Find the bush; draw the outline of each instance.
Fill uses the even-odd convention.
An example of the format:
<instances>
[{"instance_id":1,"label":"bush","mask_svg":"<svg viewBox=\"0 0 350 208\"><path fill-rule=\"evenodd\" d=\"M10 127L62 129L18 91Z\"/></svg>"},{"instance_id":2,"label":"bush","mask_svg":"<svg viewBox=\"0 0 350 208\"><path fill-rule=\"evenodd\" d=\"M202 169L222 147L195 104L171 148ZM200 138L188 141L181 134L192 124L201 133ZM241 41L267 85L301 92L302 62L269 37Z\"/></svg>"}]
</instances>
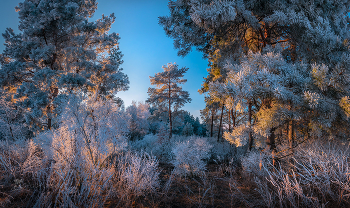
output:
<instances>
[{"instance_id":1,"label":"bush","mask_svg":"<svg viewBox=\"0 0 350 208\"><path fill-rule=\"evenodd\" d=\"M136 153L128 152L125 155L117 160L116 173L120 185L124 195L131 195L139 196L144 195L148 193L154 193L159 186L159 179L158 160L154 157L147 153L141 152L140 154Z\"/></svg>"},{"instance_id":2,"label":"bush","mask_svg":"<svg viewBox=\"0 0 350 208\"><path fill-rule=\"evenodd\" d=\"M172 162L175 167L174 173L180 175L195 175L203 173L206 169L206 164L204 160L209 159L210 155L209 153L212 146L207 142L205 138L191 137L186 141L177 143L171 152L175 155L175 159Z\"/></svg>"},{"instance_id":3,"label":"bush","mask_svg":"<svg viewBox=\"0 0 350 208\"><path fill-rule=\"evenodd\" d=\"M255 206L282 207L350 207L350 179L349 175L350 165L350 153L349 148L339 144L323 143L319 141L313 141L295 150L294 156L281 160L278 168L273 166L270 157L265 155L252 152L246 157L242 158L243 173L248 177L242 185L246 187L248 182L252 183L262 200ZM261 170L258 166L261 161ZM244 200L253 196L249 195Z\"/></svg>"},{"instance_id":4,"label":"bush","mask_svg":"<svg viewBox=\"0 0 350 208\"><path fill-rule=\"evenodd\" d=\"M143 151L148 153L149 154L154 155L160 160L164 162L167 162L172 156L171 154L172 142L166 142L169 141L168 137L165 139L159 137L159 135L147 134L149 135L145 135L143 139L135 142L131 143L131 146L137 151Z\"/></svg>"},{"instance_id":5,"label":"bush","mask_svg":"<svg viewBox=\"0 0 350 208\"><path fill-rule=\"evenodd\" d=\"M1 205L7 206L15 197L14 193L32 193L27 206L44 207L102 207L111 196L119 196L121 201L125 198L125 194L138 197L155 191L158 186L158 161L153 157L145 153L138 154L127 151L127 144L126 140L128 117L111 103L105 102L88 102L82 103L72 98L68 104L62 117L60 127L40 134L32 141L26 141L10 142L0 141L0 169L1 181L10 184L8 187L17 191L11 192Z\"/></svg>"}]
</instances>

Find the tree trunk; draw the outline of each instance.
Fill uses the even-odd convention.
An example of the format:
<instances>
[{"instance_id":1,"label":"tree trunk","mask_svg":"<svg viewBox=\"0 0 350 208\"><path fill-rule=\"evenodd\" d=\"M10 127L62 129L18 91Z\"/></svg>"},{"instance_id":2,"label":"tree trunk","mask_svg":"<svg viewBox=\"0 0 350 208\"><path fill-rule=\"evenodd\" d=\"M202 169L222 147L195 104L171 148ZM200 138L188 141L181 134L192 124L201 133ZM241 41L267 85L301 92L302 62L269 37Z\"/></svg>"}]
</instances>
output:
<instances>
[{"instance_id":1,"label":"tree trunk","mask_svg":"<svg viewBox=\"0 0 350 208\"><path fill-rule=\"evenodd\" d=\"M229 132L231 132L231 111L233 111L229 109L228 112L228 122Z\"/></svg>"},{"instance_id":2,"label":"tree trunk","mask_svg":"<svg viewBox=\"0 0 350 208\"><path fill-rule=\"evenodd\" d=\"M213 130L214 116L214 109L212 109L211 114L211 126L210 137L213 137Z\"/></svg>"},{"instance_id":3,"label":"tree trunk","mask_svg":"<svg viewBox=\"0 0 350 208\"><path fill-rule=\"evenodd\" d=\"M233 113L233 108L231 111L232 123L233 130L235 128L236 122L236 113L237 112Z\"/></svg>"},{"instance_id":4,"label":"tree trunk","mask_svg":"<svg viewBox=\"0 0 350 208\"><path fill-rule=\"evenodd\" d=\"M294 124L293 120L290 120L288 124L288 134L289 148L290 148L292 153L294 153L294 136L293 138L294 132Z\"/></svg>"},{"instance_id":5,"label":"tree trunk","mask_svg":"<svg viewBox=\"0 0 350 208\"><path fill-rule=\"evenodd\" d=\"M171 96L171 86L170 77L169 79L169 84L168 82L169 86L168 97L169 99L168 103L169 107L169 140L171 139L172 135L172 122L171 107L171 98L170 100Z\"/></svg>"},{"instance_id":6,"label":"tree trunk","mask_svg":"<svg viewBox=\"0 0 350 208\"><path fill-rule=\"evenodd\" d=\"M52 121L51 114L52 116L51 109L51 105L50 103L47 107L47 117L48 115L47 122L47 129L50 130L51 130L51 129L52 123L51 125Z\"/></svg>"},{"instance_id":7,"label":"tree trunk","mask_svg":"<svg viewBox=\"0 0 350 208\"><path fill-rule=\"evenodd\" d=\"M218 133L217 138L217 142L219 142L221 131L222 124L223 112L224 108L224 104L222 104L221 114L220 117L220 121Z\"/></svg>"},{"instance_id":8,"label":"tree trunk","mask_svg":"<svg viewBox=\"0 0 350 208\"><path fill-rule=\"evenodd\" d=\"M290 120L288 124L288 136L289 146L291 150L292 153L294 153L294 136L293 138L294 132L294 128L293 115L292 115ZM290 104L290 111L292 111L293 105L291 101Z\"/></svg>"},{"instance_id":9,"label":"tree trunk","mask_svg":"<svg viewBox=\"0 0 350 208\"><path fill-rule=\"evenodd\" d=\"M267 138L266 142L267 146L267 149L271 151L272 157L273 166L275 166L276 162L275 160L276 150L275 133L276 128L275 127L270 129L270 134Z\"/></svg>"},{"instance_id":10,"label":"tree trunk","mask_svg":"<svg viewBox=\"0 0 350 208\"><path fill-rule=\"evenodd\" d=\"M172 136L172 118L171 107L171 103L169 98L169 140Z\"/></svg>"},{"instance_id":11,"label":"tree trunk","mask_svg":"<svg viewBox=\"0 0 350 208\"><path fill-rule=\"evenodd\" d=\"M252 122L252 103L253 102L249 101L248 106L248 122L249 128L251 128ZM253 142L252 134L251 129L249 133L248 149L250 151L251 151Z\"/></svg>"},{"instance_id":12,"label":"tree trunk","mask_svg":"<svg viewBox=\"0 0 350 208\"><path fill-rule=\"evenodd\" d=\"M56 87L52 87L51 85L50 89L51 93L50 98L51 99L50 103L47 107L47 113L48 117L47 122L47 126L48 130L51 130L52 126L52 111L54 107L52 103L54 99L58 96L58 88Z\"/></svg>"},{"instance_id":13,"label":"tree trunk","mask_svg":"<svg viewBox=\"0 0 350 208\"><path fill-rule=\"evenodd\" d=\"M15 139L13 133L13 131L10 125L9 130L10 128L11 137L14 142Z\"/></svg>"},{"instance_id":14,"label":"tree trunk","mask_svg":"<svg viewBox=\"0 0 350 208\"><path fill-rule=\"evenodd\" d=\"M47 123L48 121L47 127L48 125L48 130L51 130L52 125L51 122L52 124L52 119L50 118L48 118L48 119Z\"/></svg>"}]
</instances>

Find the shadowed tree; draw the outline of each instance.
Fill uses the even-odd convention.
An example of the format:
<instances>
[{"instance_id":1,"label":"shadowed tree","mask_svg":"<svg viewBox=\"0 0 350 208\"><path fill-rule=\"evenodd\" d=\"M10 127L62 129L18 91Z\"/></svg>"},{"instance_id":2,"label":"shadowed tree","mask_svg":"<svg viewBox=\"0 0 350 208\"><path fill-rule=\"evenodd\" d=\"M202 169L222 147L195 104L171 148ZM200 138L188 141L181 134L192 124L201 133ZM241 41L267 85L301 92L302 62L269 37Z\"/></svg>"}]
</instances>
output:
<instances>
[{"instance_id":1,"label":"shadowed tree","mask_svg":"<svg viewBox=\"0 0 350 208\"><path fill-rule=\"evenodd\" d=\"M183 91L181 86L177 85L187 83L187 79L183 79L184 73L189 69L184 67L179 69L177 64L170 63L162 67L164 72L157 73L154 77L150 76L150 80L152 85L156 85L156 88L149 88L148 91L149 99L148 97L147 102L158 106L167 106L169 119L169 138L171 138L172 132L172 108L176 110L183 106L186 102L191 102L191 98L189 98L189 94L187 91Z\"/></svg>"}]
</instances>

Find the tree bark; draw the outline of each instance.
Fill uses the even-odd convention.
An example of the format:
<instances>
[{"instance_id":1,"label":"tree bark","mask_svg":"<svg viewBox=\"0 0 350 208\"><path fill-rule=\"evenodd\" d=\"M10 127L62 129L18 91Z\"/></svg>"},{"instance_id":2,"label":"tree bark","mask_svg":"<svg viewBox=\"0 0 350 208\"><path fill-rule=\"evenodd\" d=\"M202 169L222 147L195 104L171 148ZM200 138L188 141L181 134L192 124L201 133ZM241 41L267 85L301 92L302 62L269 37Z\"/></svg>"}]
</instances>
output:
<instances>
[{"instance_id":1,"label":"tree bark","mask_svg":"<svg viewBox=\"0 0 350 208\"><path fill-rule=\"evenodd\" d=\"M52 126L51 122L52 124L52 119L50 118L48 118L48 122L47 126L48 124L48 128L50 131Z\"/></svg>"},{"instance_id":2,"label":"tree bark","mask_svg":"<svg viewBox=\"0 0 350 208\"><path fill-rule=\"evenodd\" d=\"M54 107L52 103L54 99L58 96L58 88L56 87L52 87L51 85L50 90L51 91L50 100L51 100L49 105L47 107L47 113L48 117L47 122L47 126L48 130L51 130L52 126L52 111Z\"/></svg>"},{"instance_id":3,"label":"tree bark","mask_svg":"<svg viewBox=\"0 0 350 208\"><path fill-rule=\"evenodd\" d=\"M275 127L270 129L270 134L267 138L266 142L267 146L267 149L271 151L272 157L273 166L277 165L276 164L275 156L276 154L276 147L275 136L275 132L276 128Z\"/></svg>"},{"instance_id":4,"label":"tree bark","mask_svg":"<svg viewBox=\"0 0 350 208\"><path fill-rule=\"evenodd\" d=\"M10 128L11 137L14 142L15 139L13 133L13 131L10 125L9 130Z\"/></svg>"},{"instance_id":5,"label":"tree bark","mask_svg":"<svg viewBox=\"0 0 350 208\"><path fill-rule=\"evenodd\" d=\"M292 153L294 153L294 136L293 138L294 132L294 124L293 120L290 120L288 124L288 134L289 148L290 148Z\"/></svg>"},{"instance_id":6,"label":"tree bark","mask_svg":"<svg viewBox=\"0 0 350 208\"><path fill-rule=\"evenodd\" d=\"M234 115L233 110L232 108L231 112L232 122L232 126L233 130L236 124L236 111Z\"/></svg>"},{"instance_id":7,"label":"tree bark","mask_svg":"<svg viewBox=\"0 0 350 208\"><path fill-rule=\"evenodd\" d=\"M219 142L220 138L221 131L222 125L223 112L224 108L224 104L222 104L221 114L220 117L220 121L218 133L217 138L217 142Z\"/></svg>"},{"instance_id":8,"label":"tree bark","mask_svg":"<svg viewBox=\"0 0 350 208\"><path fill-rule=\"evenodd\" d=\"M252 103L250 100L248 103L248 122L249 128L251 128L252 122ZM250 151L251 151L253 143L252 133L250 130L249 134L248 149Z\"/></svg>"},{"instance_id":9,"label":"tree bark","mask_svg":"<svg viewBox=\"0 0 350 208\"><path fill-rule=\"evenodd\" d=\"M171 102L169 98L169 140L172 136L172 119L171 106Z\"/></svg>"},{"instance_id":10,"label":"tree bark","mask_svg":"<svg viewBox=\"0 0 350 208\"><path fill-rule=\"evenodd\" d=\"M211 114L211 126L210 137L213 137L213 131L214 117L214 109L212 109Z\"/></svg>"},{"instance_id":11,"label":"tree bark","mask_svg":"<svg viewBox=\"0 0 350 208\"><path fill-rule=\"evenodd\" d=\"M169 102L168 100L169 110L169 140L171 139L172 135L172 121L171 106L171 85L170 76L169 79L169 90L168 94Z\"/></svg>"},{"instance_id":12,"label":"tree bark","mask_svg":"<svg viewBox=\"0 0 350 208\"><path fill-rule=\"evenodd\" d=\"M288 136L289 146L291 150L292 153L294 153L294 136L293 138L294 132L294 126L293 115L292 115L288 124ZM292 111L293 105L291 101L290 104L290 111Z\"/></svg>"},{"instance_id":13,"label":"tree bark","mask_svg":"<svg viewBox=\"0 0 350 208\"><path fill-rule=\"evenodd\" d=\"M231 132L231 111L233 111L229 109L228 112L228 120L229 132Z\"/></svg>"},{"instance_id":14,"label":"tree bark","mask_svg":"<svg viewBox=\"0 0 350 208\"><path fill-rule=\"evenodd\" d=\"M47 122L47 129L50 130L51 130L51 129L52 123L51 125L52 121L51 114L52 116L51 109L51 102L47 107L47 117L48 115Z\"/></svg>"}]
</instances>

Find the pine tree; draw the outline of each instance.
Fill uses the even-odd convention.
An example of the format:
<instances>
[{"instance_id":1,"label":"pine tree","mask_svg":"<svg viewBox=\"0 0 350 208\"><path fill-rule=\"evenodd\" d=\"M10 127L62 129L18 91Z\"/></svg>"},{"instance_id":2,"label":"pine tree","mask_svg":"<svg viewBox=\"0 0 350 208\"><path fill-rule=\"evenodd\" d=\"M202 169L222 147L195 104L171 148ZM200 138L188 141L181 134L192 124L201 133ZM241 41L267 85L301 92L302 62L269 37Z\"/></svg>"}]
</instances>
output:
<instances>
[{"instance_id":1,"label":"pine tree","mask_svg":"<svg viewBox=\"0 0 350 208\"><path fill-rule=\"evenodd\" d=\"M205 57L211 58L213 54L217 57L218 68L222 68L226 60L232 65L231 69L238 67L236 77L246 84L236 84L232 77L226 84L229 90L222 90L223 94L228 93L228 98L237 103L237 107L247 110L247 127L240 126L237 130L237 135L246 136L260 125L263 119L258 118L264 115L272 115L266 112L280 112L278 117L285 113L283 121L278 124L269 125L269 130L260 126L258 132L269 132L264 135L271 141L277 128L288 127L288 137L291 147L294 148L295 135L303 131L304 137L313 136L331 135L345 136L348 131L349 124L347 120L349 87L350 83L349 74L349 20L348 16L350 2L345 0L321 2L309 1L263 1L253 0L241 1L201 0L197 1L187 0L169 1L170 16L159 18L159 22L164 28L167 35L174 39L175 48L179 49L179 55L185 56L193 47L202 52ZM281 88L272 89L273 84L269 87L263 86L272 81ZM281 66L273 66L268 62L276 63L275 58L284 59L278 62ZM246 64L246 58L253 60L255 66ZM275 81L263 74L268 74L279 80ZM212 86L217 88L219 83Z\"/></svg>"},{"instance_id":2,"label":"pine tree","mask_svg":"<svg viewBox=\"0 0 350 208\"><path fill-rule=\"evenodd\" d=\"M94 22L89 22L97 7L97 2L93 0L44 0L38 1L26 0L17 7L20 21L19 29L22 33L16 34L9 27L3 35L5 42L5 49L1 56L0 85L8 89L16 89L15 100L17 106L26 110L26 122L34 131L48 129L58 124L54 121L60 111L60 103L65 102L66 95L70 93L89 95L95 95L96 99L103 98L115 98L115 92L128 89L128 77L121 72L120 64L122 55L119 50L118 45L119 36L115 33L107 34L115 18L114 14L102 18Z\"/></svg>"},{"instance_id":3,"label":"pine tree","mask_svg":"<svg viewBox=\"0 0 350 208\"><path fill-rule=\"evenodd\" d=\"M140 139L149 132L149 123L148 118L150 117L149 106L148 104L144 104L140 102L138 103L137 104L134 100L131 105L126 108L126 112L129 114L130 118L129 125L129 129L130 133L129 134L129 138L132 140Z\"/></svg>"},{"instance_id":4,"label":"pine tree","mask_svg":"<svg viewBox=\"0 0 350 208\"><path fill-rule=\"evenodd\" d=\"M337 50L345 50L342 39L347 36L348 30L348 13L350 2L346 0L337 0L324 2L304 1L269 1L251 0L237 1L229 0L225 1L217 0L170 0L168 5L170 12L170 16L159 17L159 22L163 27L167 35L174 39L174 47L180 50L178 54L184 56L190 52L193 46L207 57L212 53L220 54L224 60L229 56L234 59L240 58L240 52L248 53L249 49L254 52L261 51L266 46L281 43L285 44L285 49L284 54L287 59L296 61L303 57L310 61L324 60L329 59L329 52Z\"/></svg>"},{"instance_id":5,"label":"pine tree","mask_svg":"<svg viewBox=\"0 0 350 208\"><path fill-rule=\"evenodd\" d=\"M244 111L249 115L252 109L255 111L254 116L254 123L248 115L247 125L241 124L241 127L233 131L231 135L239 136L243 134L235 131L240 130L248 131L251 136L253 132L256 139L255 144L261 147L266 143L273 152L275 149L275 142L273 140L275 134L274 131L288 124L291 120L300 121L303 116L301 110L307 108L307 103L303 101L303 93L307 88L306 83L310 82L307 69L304 64L297 64L289 63L282 57L281 53L270 52L266 54L259 53L251 53L242 58L241 64L231 65L226 66L230 72L227 79L226 92L236 99L230 104L235 108ZM250 143L249 148L251 148L252 143L249 139L248 145ZM245 138L237 138L242 141Z\"/></svg>"},{"instance_id":6,"label":"pine tree","mask_svg":"<svg viewBox=\"0 0 350 208\"><path fill-rule=\"evenodd\" d=\"M210 96L206 96L205 99L206 107L200 111L201 115L201 119L203 120L206 125L206 128L209 129L209 134L208 136L212 137L214 136L214 132L216 132L216 130L214 128L218 122L219 117L217 113L219 107L219 103L218 102L214 102L212 98Z\"/></svg>"},{"instance_id":7,"label":"pine tree","mask_svg":"<svg viewBox=\"0 0 350 208\"><path fill-rule=\"evenodd\" d=\"M28 128L23 125L24 121L24 115L23 117L22 109L16 107L14 104L11 100L12 98L12 94L5 94L2 89L1 91L0 89L0 140L10 140L25 139L31 137L30 132Z\"/></svg>"},{"instance_id":8,"label":"pine tree","mask_svg":"<svg viewBox=\"0 0 350 208\"><path fill-rule=\"evenodd\" d=\"M149 88L148 91L149 99L148 97L147 102L153 104L157 106L167 106L169 118L169 138L171 138L172 132L172 109L176 110L183 106L186 102L191 102L191 98L189 98L189 93L181 89L183 88L177 84L183 84L187 82L187 80L183 79L184 73L189 69L184 67L179 69L177 64L170 63L163 66L164 72L157 73L154 77L150 76L150 80L152 85L156 85L158 88Z\"/></svg>"},{"instance_id":9,"label":"pine tree","mask_svg":"<svg viewBox=\"0 0 350 208\"><path fill-rule=\"evenodd\" d=\"M186 123L183 128L182 133L182 135L189 136L193 135L194 133L194 129L191 123Z\"/></svg>"}]
</instances>

